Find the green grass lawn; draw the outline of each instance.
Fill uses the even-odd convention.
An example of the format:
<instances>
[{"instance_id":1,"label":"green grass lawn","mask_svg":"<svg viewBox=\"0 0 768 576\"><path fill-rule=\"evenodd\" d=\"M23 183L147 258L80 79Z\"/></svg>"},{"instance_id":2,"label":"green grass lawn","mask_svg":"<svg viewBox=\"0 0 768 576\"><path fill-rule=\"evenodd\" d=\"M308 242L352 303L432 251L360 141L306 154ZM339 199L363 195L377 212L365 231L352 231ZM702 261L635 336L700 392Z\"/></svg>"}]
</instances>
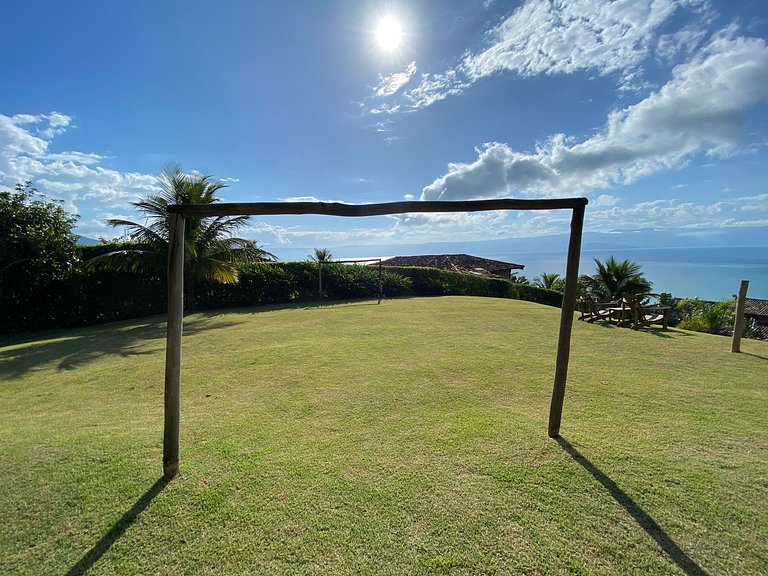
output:
<instances>
[{"instance_id":1,"label":"green grass lawn","mask_svg":"<svg viewBox=\"0 0 768 576\"><path fill-rule=\"evenodd\" d=\"M447 297L190 315L186 320L183 356L180 474L168 484L162 481L164 321L158 317L83 329L49 332L0 342L0 574L705 574L768 574L768 342L742 341L742 354L730 354L730 339L681 331L633 330L575 322L560 443L546 436L560 310L512 300Z\"/></svg>"}]
</instances>

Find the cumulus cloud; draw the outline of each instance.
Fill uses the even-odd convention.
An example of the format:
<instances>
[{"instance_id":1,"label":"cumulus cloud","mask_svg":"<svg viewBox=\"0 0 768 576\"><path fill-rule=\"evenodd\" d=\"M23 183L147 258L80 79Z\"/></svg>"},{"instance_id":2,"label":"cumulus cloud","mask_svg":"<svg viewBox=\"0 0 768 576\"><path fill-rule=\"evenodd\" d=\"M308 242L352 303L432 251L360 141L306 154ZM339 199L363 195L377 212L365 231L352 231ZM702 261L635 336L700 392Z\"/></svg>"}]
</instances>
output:
<instances>
[{"instance_id":1,"label":"cumulus cloud","mask_svg":"<svg viewBox=\"0 0 768 576\"><path fill-rule=\"evenodd\" d=\"M52 152L51 147L55 137L72 127L72 118L61 113L53 112L49 114L21 114L10 116L0 114L0 186L10 188L17 183L30 180L42 192L52 197L64 200L66 209L73 213L86 215L77 228L81 234L100 233L102 226L93 223L98 219L93 216L108 207L122 207L140 195L157 191L156 177L152 175L112 170L101 165L106 157L92 152L70 151Z\"/></svg>"},{"instance_id":2,"label":"cumulus cloud","mask_svg":"<svg viewBox=\"0 0 768 576\"><path fill-rule=\"evenodd\" d=\"M768 48L764 39L732 37L725 33L715 37L693 60L674 68L671 81L639 103L611 113L603 130L581 143L562 135L554 135L533 153L516 152L504 143L489 143L478 149L478 157L474 162L449 165L448 171L423 189L421 199L426 200L453 200L507 196L567 195L605 188L618 184L630 184L647 175L679 166L694 154L727 155L737 150L744 136L747 112L757 103L768 101Z\"/></svg>"}]
</instances>

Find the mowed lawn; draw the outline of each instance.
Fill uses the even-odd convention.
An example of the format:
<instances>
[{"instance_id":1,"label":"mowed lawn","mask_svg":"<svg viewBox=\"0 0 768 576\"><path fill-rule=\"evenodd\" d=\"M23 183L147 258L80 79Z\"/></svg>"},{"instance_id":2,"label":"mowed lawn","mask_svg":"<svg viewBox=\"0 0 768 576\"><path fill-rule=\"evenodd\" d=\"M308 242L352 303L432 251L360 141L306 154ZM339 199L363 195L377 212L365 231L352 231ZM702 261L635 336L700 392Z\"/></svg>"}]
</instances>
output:
<instances>
[{"instance_id":1,"label":"mowed lawn","mask_svg":"<svg viewBox=\"0 0 768 576\"><path fill-rule=\"evenodd\" d=\"M731 354L729 339L674 330L633 330L575 322L561 442L546 437L560 310L512 300L447 297L246 310L187 316L183 352L180 474L169 483L162 482L164 322L162 317L0 340L0 574L768 574L768 342L743 341L741 354Z\"/></svg>"}]
</instances>

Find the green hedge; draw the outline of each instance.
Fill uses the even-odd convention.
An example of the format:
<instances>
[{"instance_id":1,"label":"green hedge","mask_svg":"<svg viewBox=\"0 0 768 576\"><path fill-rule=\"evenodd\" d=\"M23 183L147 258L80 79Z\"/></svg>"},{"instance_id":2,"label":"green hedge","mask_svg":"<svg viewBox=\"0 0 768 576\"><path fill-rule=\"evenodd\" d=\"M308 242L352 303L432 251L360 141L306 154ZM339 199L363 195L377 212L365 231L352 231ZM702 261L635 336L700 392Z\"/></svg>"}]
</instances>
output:
<instances>
[{"instance_id":1,"label":"green hedge","mask_svg":"<svg viewBox=\"0 0 768 576\"><path fill-rule=\"evenodd\" d=\"M85 273L76 268L67 278L45 286L32 287L21 301L1 300L0 334L50 328L59 328L88 325L161 313L166 310L166 279L158 275L105 272ZM203 281L197 284L196 305L199 310L314 300L318 300L318 283L317 264L313 262L289 262L285 263L252 263L241 265L239 283L233 286ZM516 284L506 280L469 275L427 268L405 267L385 267L383 271L384 297L436 295L460 295L520 299L560 307L563 294L527 285ZM374 297L378 296L379 274L378 266L353 266L323 263L323 298L330 300L343 300ZM81 247L81 260L114 250L117 246L107 244Z\"/></svg>"},{"instance_id":2,"label":"green hedge","mask_svg":"<svg viewBox=\"0 0 768 576\"><path fill-rule=\"evenodd\" d=\"M254 263L242 265L239 274L239 283L235 285L226 285L214 283L200 283L196 300L198 306L202 308L220 308L318 299L318 271L316 262ZM351 266L330 263L322 265L323 297L332 300L342 300L377 297L379 290L378 268L369 266ZM409 293L411 282L402 276L385 271L382 278L384 294L389 297L401 296Z\"/></svg>"},{"instance_id":3,"label":"green hedge","mask_svg":"<svg viewBox=\"0 0 768 576\"><path fill-rule=\"evenodd\" d=\"M166 283L164 278L126 273L98 272L87 274L75 269L68 277L43 286L31 287L23 299L15 300L0 298L0 333L10 333L43 329L82 326L161 313L166 310Z\"/></svg>"},{"instance_id":4,"label":"green hedge","mask_svg":"<svg viewBox=\"0 0 768 576\"><path fill-rule=\"evenodd\" d=\"M431 268L413 267L386 267L391 271L411 279L413 289L407 294L412 295L459 295L507 298L530 301L556 307L562 307L562 293L533 286L513 283L504 279L464 274Z\"/></svg>"}]
</instances>

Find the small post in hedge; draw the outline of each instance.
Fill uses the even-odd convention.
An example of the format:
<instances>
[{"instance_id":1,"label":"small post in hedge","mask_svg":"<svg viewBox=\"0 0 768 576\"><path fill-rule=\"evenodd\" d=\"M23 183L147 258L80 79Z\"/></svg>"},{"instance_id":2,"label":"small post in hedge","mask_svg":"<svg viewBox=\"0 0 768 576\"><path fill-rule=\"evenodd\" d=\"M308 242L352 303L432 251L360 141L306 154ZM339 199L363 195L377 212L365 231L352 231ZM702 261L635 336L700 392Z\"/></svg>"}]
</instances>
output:
<instances>
[{"instance_id":1,"label":"small post in hedge","mask_svg":"<svg viewBox=\"0 0 768 576\"><path fill-rule=\"evenodd\" d=\"M740 353L740 346L741 336L744 330L745 320L744 315L745 307L745 303L749 282L748 280L741 280L740 287L738 294L737 299L731 352L736 353Z\"/></svg>"},{"instance_id":2,"label":"small post in hedge","mask_svg":"<svg viewBox=\"0 0 768 576\"><path fill-rule=\"evenodd\" d=\"M322 300L323 296L322 287L322 262L319 258L317 262L318 268L318 299Z\"/></svg>"}]
</instances>

